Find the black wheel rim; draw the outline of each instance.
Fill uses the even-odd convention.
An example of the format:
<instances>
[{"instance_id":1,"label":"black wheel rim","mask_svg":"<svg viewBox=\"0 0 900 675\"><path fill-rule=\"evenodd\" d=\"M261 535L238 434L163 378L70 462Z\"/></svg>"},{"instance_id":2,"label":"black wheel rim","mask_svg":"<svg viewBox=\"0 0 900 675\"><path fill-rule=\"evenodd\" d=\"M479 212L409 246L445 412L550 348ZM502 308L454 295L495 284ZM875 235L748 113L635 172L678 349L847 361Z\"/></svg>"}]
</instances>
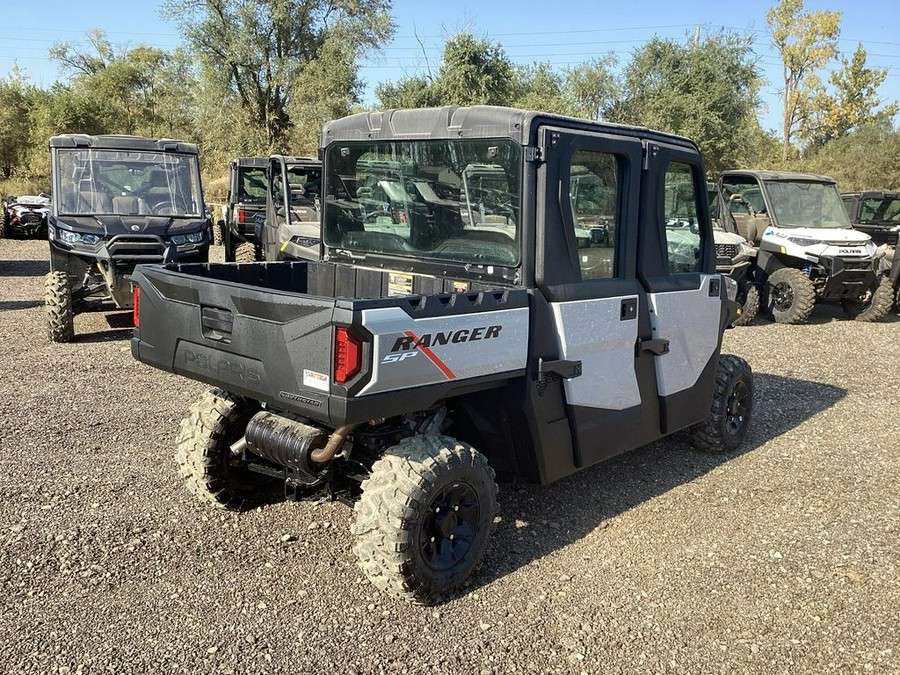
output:
<instances>
[{"instance_id":1,"label":"black wheel rim","mask_svg":"<svg viewBox=\"0 0 900 675\"><path fill-rule=\"evenodd\" d=\"M789 284L782 282L775 286L773 294L774 308L780 311L786 311L794 304L794 294L793 290Z\"/></svg>"},{"instance_id":2,"label":"black wheel rim","mask_svg":"<svg viewBox=\"0 0 900 675\"><path fill-rule=\"evenodd\" d=\"M466 557L471 548L478 531L480 508L477 493L468 483L456 482L443 487L431 502L427 513L420 530L420 549L422 557L426 564L433 569L439 571L450 569Z\"/></svg>"},{"instance_id":3,"label":"black wheel rim","mask_svg":"<svg viewBox=\"0 0 900 675\"><path fill-rule=\"evenodd\" d=\"M728 433L733 436L738 434L745 425L750 403L750 392L745 382L739 379L733 386L726 401L725 410L725 428Z\"/></svg>"}]
</instances>

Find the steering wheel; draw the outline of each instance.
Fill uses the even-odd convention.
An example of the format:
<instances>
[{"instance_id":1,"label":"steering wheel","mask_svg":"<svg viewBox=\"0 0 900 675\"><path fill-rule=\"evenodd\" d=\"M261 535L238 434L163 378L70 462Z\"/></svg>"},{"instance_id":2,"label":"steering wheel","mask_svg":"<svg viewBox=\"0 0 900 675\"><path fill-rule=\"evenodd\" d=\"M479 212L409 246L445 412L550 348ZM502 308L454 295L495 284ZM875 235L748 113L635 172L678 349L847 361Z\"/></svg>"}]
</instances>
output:
<instances>
[{"instance_id":1,"label":"steering wheel","mask_svg":"<svg viewBox=\"0 0 900 675\"><path fill-rule=\"evenodd\" d=\"M170 203L166 202L161 202L151 206L150 210L153 215L176 215L177 211Z\"/></svg>"}]
</instances>

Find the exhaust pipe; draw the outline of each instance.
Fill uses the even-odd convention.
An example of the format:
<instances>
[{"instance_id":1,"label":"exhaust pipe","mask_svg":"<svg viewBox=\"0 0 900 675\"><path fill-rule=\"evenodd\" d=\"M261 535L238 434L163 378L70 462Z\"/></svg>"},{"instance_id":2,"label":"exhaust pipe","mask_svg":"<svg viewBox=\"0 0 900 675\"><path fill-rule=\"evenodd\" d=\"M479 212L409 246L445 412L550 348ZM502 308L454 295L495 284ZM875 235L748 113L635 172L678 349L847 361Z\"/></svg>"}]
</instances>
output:
<instances>
[{"instance_id":1,"label":"exhaust pipe","mask_svg":"<svg viewBox=\"0 0 900 675\"><path fill-rule=\"evenodd\" d=\"M259 456L281 465L315 477L323 465L335 457L347 436L356 425L346 425L329 434L321 429L299 421L288 413L275 413L264 410L255 414L248 424L243 438L231 446L232 453L238 455L248 450Z\"/></svg>"}]
</instances>

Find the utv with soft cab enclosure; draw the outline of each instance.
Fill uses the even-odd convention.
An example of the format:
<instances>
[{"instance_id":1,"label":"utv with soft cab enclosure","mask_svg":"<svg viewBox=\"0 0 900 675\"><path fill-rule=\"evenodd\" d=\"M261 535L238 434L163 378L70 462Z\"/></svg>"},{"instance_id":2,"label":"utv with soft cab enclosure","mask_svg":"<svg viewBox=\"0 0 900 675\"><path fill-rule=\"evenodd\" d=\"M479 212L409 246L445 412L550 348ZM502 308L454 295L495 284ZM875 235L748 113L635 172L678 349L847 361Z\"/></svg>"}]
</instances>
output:
<instances>
[{"instance_id":1,"label":"utv with soft cab enclosure","mask_svg":"<svg viewBox=\"0 0 900 675\"><path fill-rule=\"evenodd\" d=\"M723 172L719 180L720 210L724 225L758 247L754 280L763 290L769 312L777 323L799 324L809 317L817 301L839 302L848 316L860 321L878 321L889 311L891 304L891 289L879 271L881 254L869 235L852 229L834 181L826 176L784 172L735 170Z\"/></svg>"},{"instance_id":2,"label":"utv with soft cab enclosure","mask_svg":"<svg viewBox=\"0 0 900 675\"><path fill-rule=\"evenodd\" d=\"M131 278L137 263L207 262L211 226L205 214L201 189L197 146L175 140L159 140L128 136L60 135L49 139L53 186L49 220L50 272L46 277L45 302L49 340L62 343L74 338L74 316L92 301L122 309L132 308Z\"/></svg>"},{"instance_id":3,"label":"utv with soft cab enclosure","mask_svg":"<svg viewBox=\"0 0 900 675\"><path fill-rule=\"evenodd\" d=\"M482 560L497 512L495 474L547 483L685 428L703 451L730 451L741 445L751 417L754 381L746 361L719 353L724 329L737 317L734 282L717 273L702 159L694 142L662 133L505 108L479 107L367 112L330 123L323 129L323 258L315 261L220 265L177 264L142 266L136 276L140 310L131 353L145 363L214 385L188 411L177 438L177 458L190 490L214 505L235 510L261 504L282 490L291 498L323 490L354 504L354 553L367 576L382 590L414 601L429 602L460 587ZM594 220L601 197L610 213L601 236L580 243L581 206L571 198L573 176L593 175L598 189L588 213ZM494 166L489 204L478 206L466 168ZM694 195L677 216L667 211L667 185ZM387 181L383 198L373 188Z\"/></svg>"}]
</instances>

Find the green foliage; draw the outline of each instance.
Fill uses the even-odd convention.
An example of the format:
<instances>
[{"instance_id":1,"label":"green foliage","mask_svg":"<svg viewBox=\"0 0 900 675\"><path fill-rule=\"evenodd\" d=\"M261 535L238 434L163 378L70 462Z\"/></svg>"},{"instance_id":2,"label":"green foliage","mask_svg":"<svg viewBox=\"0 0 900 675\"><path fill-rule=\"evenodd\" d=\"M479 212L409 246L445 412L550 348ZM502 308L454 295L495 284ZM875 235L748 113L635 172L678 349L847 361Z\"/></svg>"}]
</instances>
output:
<instances>
[{"instance_id":1,"label":"green foliage","mask_svg":"<svg viewBox=\"0 0 900 675\"><path fill-rule=\"evenodd\" d=\"M381 83L375 87L375 93L382 109L401 108L417 108L438 106L442 104L437 90L433 85L433 81L422 75L403 78L395 83Z\"/></svg>"},{"instance_id":2,"label":"green foliage","mask_svg":"<svg viewBox=\"0 0 900 675\"><path fill-rule=\"evenodd\" d=\"M182 138L199 143L207 196L225 193L224 172L232 157L276 153L315 155L322 124L360 109L363 85L358 76L361 57L378 49L393 34L389 0L165 0L165 12L181 27L188 49L168 51L141 45L114 46L100 29L88 32L86 47L60 42L49 51L65 73L65 79L47 88L35 87L16 67L0 81L0 183L14 192L47 190L48 170L47 137L60 133L124 133ZM688 41L654 39L638 49L621 69L612 54L560 70L545 62L525 66L514 64L500 43L464 31L446 40L438 69L379 84L374 90L382 109L479 104L506 105L592 119L637 124L685 135L698 142L711 172L740 167L808 170L837 176L843 188L866 187L899 188L900 142L892 124L900 106L878 97L886 72L867 67L863 45L826 79L820 72L835 57L840 13L804 11L802 0L779 0L766 17L785 69L785 117L780 140L759 126L759 93L763 84L750 39L724 32ZM802 155L794 149L796 140L804 143Z\"/></svg>"},{"instance_id":3,"label":"green foliage","mask_svg":"<svg viewBox=\"0 0 900 675\"><path fill-rule=\"evenodd\" d=\"M100 29L88 33L89 50L80 50L68 43L57 43L50 49L50 56L66 71L72 74L71 89L79 99L81 115L89 109L102 110L103 125L109 132L151 136L180 136L189 126L191 98L191 75L188 57L180 51L172 52L140 45L130 49L113 47Z\"/></svg>"},{"instance_id":4,"label":"green foliage","mask_svg":"<svg viewBox=\"0 0 900 675\"><path fill-rule=\"evenodd\" d=\"M871 189L900 190L900 133L886 120L877 120L832 140L813 155L796 164L796 169L833 176L842 191L850 191Z\"/></svg>"},{"instance_id":5,"label":"green foliage","mask_svg":"<svg viewBox=\"0 0 900 675\"><path fill-rule=\"evenodd\" d=\"M688 45L673 41L655 38L639 49L625 69L622 97L610 112L614 121L645 126L686 136L698 143L710 170L715 172L740 164L742 140L758 130L757 115L759 104L758 93L761 82L760 73L752 58L752 45L749 39L732 33L721 32Z\"/></svg>"},{"instance_id":6,"label":"green foliage","mask_svg":"<svg viewBox=\"0 0 900 675\"><path fill-rule=\"evenodd\" d=\"M578 65L567 72L564 94L568 102L568 108L574 116L592 120L598 120L609 117L622 92L619 84L612 71L617 62L613 54Z\"/></svg>"},{"instance_id":7,"label":"green foliage","mask_svg":"<svg viewBox=\"0 0 900 675\"><path fill-rule=\"evenodd\" d=\"M866 68L867 54L863 46L859 43L851 59L841 58L842 67L831 74L830 80L834 93L829 93L816 77L810 77L811 96L808 116L801 125L800 134L812 147L821 147L829 141L843 136L855 129L886 119L890 119L900 111L900 107L896 102L883 106L877 91L887 76L887 69Z\"/></svg>"},{"instance_id":8,"label":"green foliage","mask_svg":"<svg viewBox=\"0 0 900 675\"><path fill-rule=\"evenodd\" d=\"M514 67L499 44L493 44L485 39L479 40L467 33L460 33L446 42L439 75L434 84L438 93L438 98L445 103L465 106L478 104L493 105L508 105L513 97L514 91Z\"/></svg>"},{"instance_id":9,"label":"green foliage","mask_svg":"<svg viewBox=\"0 0 900 675\"><path fill-rule=\"evenodd\" d=\"M452 37L445 43L440 67L436 76L416 76L404 78L395 84L383 83L375 87L381 108L422 107L449 105L510 105L518 92L520 75L499 44L476 38L470 33L462 32Z\"/></svg>"},{"instance_id":10,"label":"green foliage","mask_svg":"<svg viewBox=\"0 0 900 675\"><path fill-rule=\"evenodd\" d=\"M542 62L518 69L519 91L516 99L511 102L513 106L529 110L536 110L563 115L572 115L572 109L565 95L565 82L563 74L554 71L550 63Z\"/></svg>"},{"instance_id":11,"label":"green foliage","mask_svg":"<svg viewBox=\"0 0 900 675\"><path fill-rule=\"evenodd\" d=\"M22 161L28 149L30 124L29 117L30 99L33 95L21 71L15 66L10 74L0 80L0 176L9 179L13 171Z\"/></svg>"},{"instance_id":12,"label":"green foliage","mask_svg":"<svg viewBox=\"0 0 900 675\"><path fill-rule=\"evenodd\" d=\"M355 99L358 87L355 68L317 68L315 62L321 58L328 63L354 63L358 57L389 39L394 29L389 12L390 0L356 0L341 2L330 0L166 0L163 11L178 24L187 42L200 59L208 76L208 86L219 86L222 100L239 100L253 127L263 130L269 151L286 150L291 128L291 108L297 98L316 97L319 91L308 87L320 84L323 77L330 76L329 89L342 88L351 99Z\"/></svg>"}]
</instances>

